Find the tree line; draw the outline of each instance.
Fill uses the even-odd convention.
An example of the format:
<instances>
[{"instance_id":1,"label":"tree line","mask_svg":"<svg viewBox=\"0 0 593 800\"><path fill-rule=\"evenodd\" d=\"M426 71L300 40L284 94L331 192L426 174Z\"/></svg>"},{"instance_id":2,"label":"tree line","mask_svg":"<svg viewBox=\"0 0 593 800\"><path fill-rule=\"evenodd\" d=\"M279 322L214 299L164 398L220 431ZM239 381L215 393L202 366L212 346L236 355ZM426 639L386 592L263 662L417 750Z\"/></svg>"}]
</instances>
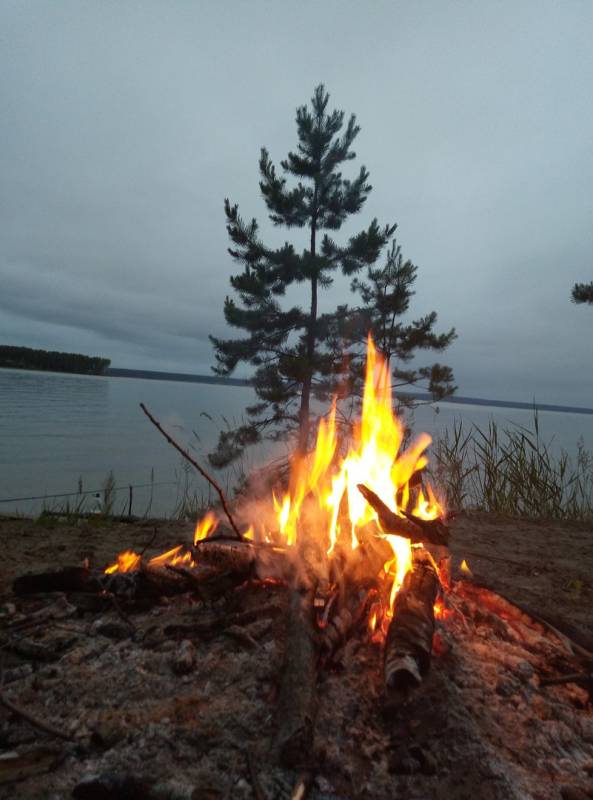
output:
<instances>
[{"instance_id":1,"label":"tree line","mask_svg":"<svg viewBox=\"0 0 593 800\"><path fill-rule=\"evenodd\" d=\"M86 374L100 375L104 374L110 364L110 359L91 357L80 354L4 345L0 345L0 367L19 369L31 369Z\"/></svg>"}]
</instances>

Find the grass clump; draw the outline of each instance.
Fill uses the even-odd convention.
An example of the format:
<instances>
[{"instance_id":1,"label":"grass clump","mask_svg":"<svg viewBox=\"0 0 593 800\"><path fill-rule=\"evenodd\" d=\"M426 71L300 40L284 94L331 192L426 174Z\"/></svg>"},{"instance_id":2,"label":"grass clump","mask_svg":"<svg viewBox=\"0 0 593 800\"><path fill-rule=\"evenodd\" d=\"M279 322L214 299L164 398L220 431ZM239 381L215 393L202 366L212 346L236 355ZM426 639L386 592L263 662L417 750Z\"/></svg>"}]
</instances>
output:
<instances>
[{"instance_id":1,"label":"grass clump","mask_svg":"<svg viewBox=\"0 0 593 800\"><path fill-rule=\"evenodd\" d=\"M492 419L485 430L474 425L468 428L458 421L436 441L433 451L436 463L433 475L450 509L470 508L522 517L579 520L593 520L593 457L580 440L576 457L572 458L563 450L556 454L550 442L544 442L540 435L538 415L535 411L532 428L516 425L503 428Z\"/></svg>"}]
</instances>

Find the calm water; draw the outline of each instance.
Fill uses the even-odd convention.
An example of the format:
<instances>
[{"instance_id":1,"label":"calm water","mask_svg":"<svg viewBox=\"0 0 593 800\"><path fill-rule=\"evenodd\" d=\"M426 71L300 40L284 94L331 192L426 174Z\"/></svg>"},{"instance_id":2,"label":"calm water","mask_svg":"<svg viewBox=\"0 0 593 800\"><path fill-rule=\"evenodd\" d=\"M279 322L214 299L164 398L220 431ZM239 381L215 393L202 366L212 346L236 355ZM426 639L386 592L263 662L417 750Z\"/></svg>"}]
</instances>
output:
<instances>
[{"instance_id":1,"label":"calm water","mask_svg":"<svg viewBox=\"0 0 593 800\"><path fill-rule=\"evenodd\" d=\"M190 495L208 497L208 486L197 476L187 475L180 457L143 415L138 404L142 401L181 444L188 445L199 459L215 445L219 428L240 419L244 408L255 396L250 388L122 378L110 378L0 369L0 501L0 513L37 514L43 507L57 508L69 500L72 507L81 500L77 496L66 498L66 493L76 493L81 479L87 511L98 504L93 491L101 490L107 474L112 469L117 488L114 512L128 512L129 485L133 484L133 514L171 515L187 490ZM531 411L441 404L439 414L427 407L416 409L414 430L437 434L458 419L485 427L491 417L503 424L514 423L529 426L533 420ZM593 451L593 416L544 412L540 413L540 428L546 441L553 439L554 447L574 453L580 436ZM263 450L250 455L246 467L265 457ZM233 481L233 473L218 475L224 486ZM46 500L14 500L33 496L45 496Z\"/></svg>"}]
</instances>

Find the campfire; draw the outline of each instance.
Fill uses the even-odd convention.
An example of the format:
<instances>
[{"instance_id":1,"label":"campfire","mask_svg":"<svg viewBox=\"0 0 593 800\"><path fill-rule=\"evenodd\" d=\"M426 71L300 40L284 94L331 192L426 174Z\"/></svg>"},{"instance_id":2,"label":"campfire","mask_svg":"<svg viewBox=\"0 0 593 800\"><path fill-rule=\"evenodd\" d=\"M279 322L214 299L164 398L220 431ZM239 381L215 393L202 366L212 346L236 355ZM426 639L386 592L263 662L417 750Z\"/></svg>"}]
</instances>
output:
<instances>
[{"instance_id":1,"label":"campfire","mask_svg":"<svg viewBox=\"0 0 593 800\"><path fill-rule=\"evenodd\" d=\"M143 563L141 554L124 550L105 571L110 577L125 574L167 582L166 569L188 579L198 588L222 574L238 581L250 579L281 581L292 593L283 699L288 706L279 738L282 758L287 764L296 763L312 744L317 662L327 665L353 632L367 626L372 641L384 643L385 686L389 693L405 692L419 684L430 663L435 614L444 608L442 596L446 581L427 545L448 545L445 511L424 476L431 437L423 433L404 448L405 428L394 412L390 369L369 335L366 372L360 419L355 423L347 453L339 453L335 400L326 418L320 419L314 451L306 456L292 456L288 490L238 509L237 516L246 521L242 532L229 512L230 528L224 526L220 517L211 511L196 524L193 546L180 545ZM112 592L114 584L110 579L102 585Z\"/></svg>"},{"instance_id":2,"label":"campfire","mask_svg":"<svg viewBox=\"0 0 593 800\"><path fill-rule=\"evenodd\" d=\"M373 673L357 683L359 695L365 681L381 687L373 693L375 710L368 705L360 711L362 729L354 719L348 722L361 737L381 738L373 718L397 720L399 741L385 775L373 778L382 790L361 796L390 796L389 774L434 776L438 767L419 744L402 750L402 740L413 739L411 720L422 729L428 717L447 727L440 709L449 703L472 709L458 695L464 680L470 686L478 673L497 687L493 715L504 713L499 706L518 691L494 669L494 662L517 670L525 694L533 690L534 663L568 672L565 678L544 677L553 684L574 683L582 692L561 703L587 706L592 656L556 629L471 580L450 582L448 513L427 479L429 436L425 433L407 443L403 424L394 413L389 367L369 338L362 410L346 449L339 443L337 403L319 423L315 449L305 457L293 456L287 487L230 506L220 490L221 510L211 510L196 524L193 539L150 557L139 551L124 550L102 572L85 565L17 578L13 586L16 596L63 593L56 601L30 612L29 619L46 624L78 614L112 611L116 618L96 625L102 635L142 642L134 658L140 663L142 649L173 646L171 683L188 680L196 665L195 637L210 643L223 633L260 658L259 674L275 673L275 659L267 659L260 640L268 636L281 643L278 684L273 693L273 734L266 758L283 769L301 770L288 797L303 798L312 784L316 742L325 741L325 768L340 772L340 757L331 755L333 739L331 697L350 698L335 703L358 708L339 672L355 662L359 670ZM203 794L148 787L128 775L117 779L102 774L83 780L75 789L74 797L197 797ZM473 719L476 711L465 711L462 736L477 738L466 755L495 765ZM4 705L51 735L69 737L3 698ZM564 757L584 763L591 754L565 734ZM247 757L252 792L258 800L269 795L261 788L250 750ZM529 779L519 770L516 779L519 790L485 797L520 797ZM442 662L422 701L433 654ZM9 622L9 633L29 629L28 617ZM150 615L170 615L156 633ZM475 632L487 625L488 646L482 646ZM21 645L21 653L40 651L42 644ZM233 659L218 650L219 669ZM375 759L368 741L363 748L369 764ZM456 663L449 655L455 641L460 651ZM493 723L484 709L482 725L489 730ZM553 750L555 733L541 751ZM107 734L93 732L104 747ZM80 655L72 664L82 664L89 655ZM154 692L165 691L160 676ZM248 670L234 680L250 680ZM219 690L209 702L216 708ZM361 758L352 750L350 760Z\"/></svg>"}]
</instances>

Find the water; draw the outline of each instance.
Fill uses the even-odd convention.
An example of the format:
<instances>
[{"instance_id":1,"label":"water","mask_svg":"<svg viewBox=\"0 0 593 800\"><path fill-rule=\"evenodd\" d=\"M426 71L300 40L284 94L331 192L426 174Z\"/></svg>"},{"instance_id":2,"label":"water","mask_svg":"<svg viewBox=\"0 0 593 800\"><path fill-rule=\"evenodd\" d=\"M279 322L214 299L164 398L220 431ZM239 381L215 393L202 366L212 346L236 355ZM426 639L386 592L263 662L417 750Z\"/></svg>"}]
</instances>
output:
<instances>
[{"instance_id":1,"label":"water","mask_svg":"<svg viewBox=\"0 0 593 800\"><path fill-rule=\"evenodd\" d=\"M67 501L72 509L83 500L85 511L101 505L94 493L102 490L107 474L113 470L116 486L114 513L128 513L129 485L133 485L132 513L139 515L171 516L185 496L208 500L210 487L198 476L185 472L183 460L142 414L138 404L143 401L163 425L204 464L206 452L214 446L221 426L240 420L244 408L255 400L251 388L124 378L86 376L0 369L0 501L0 513L37 514L44 508L62 508ZM486 427L491 417L501 424L532 425L533 415L531 411L441 404L439 413L426 406L414 411L414 430L438 434L458 420ZM541 438L553 441L553 447L575 454L580 436L588 449L593 450L593 417L567 413L540 412ZM236 480L236 470L216 475L225 489ZM243 466L246 470L266 456L262 449L249 455ZM77 495L79 480L85 495ZM17 500L34 496L43 499Z\"/></svg>"}]
</instances>

